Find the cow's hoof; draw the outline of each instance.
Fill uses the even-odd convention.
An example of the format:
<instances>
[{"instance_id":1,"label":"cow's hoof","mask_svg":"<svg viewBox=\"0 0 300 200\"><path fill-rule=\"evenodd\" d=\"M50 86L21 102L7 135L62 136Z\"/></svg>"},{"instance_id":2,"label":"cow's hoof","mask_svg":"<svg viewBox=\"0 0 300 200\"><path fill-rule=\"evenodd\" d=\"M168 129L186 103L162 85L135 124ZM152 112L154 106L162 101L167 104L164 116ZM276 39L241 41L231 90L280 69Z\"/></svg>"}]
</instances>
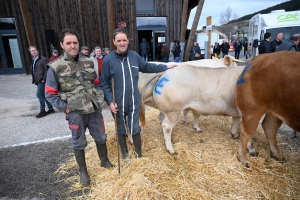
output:
<instances>
[{"instance_id":1,"label":"cow's hoof","mask_svg":"<svg viewBox=\"0 0 300 200\"><path fill-rule=\"evenodd\" d=\"M248 163L244 164L244 167L247 169L251 168L250 167L249 163L247 162Z\"/></svg>"},{"instance_id":2,"label":"cow's hoof","mask_svg":"<svg viewBox=\"0 0 300 200\"><path fill-rule=\"evenodd\" d=\"M284 163L285 161L285 159L282 155L278 156L274 155L271 151L270 156L270 157L274 159L279 163Z\"/></svg>"},{"instance_id":3,"label":"cow's hoof","mask_svg":"<svg viewBox=\"0 0 300 200\"><path fill-rule=\"evenodd\" d=\"M200 133L204 132L199 128L195 128L196 130L196 132Z\"/></svg>"},{"instance_id":4,"label":"cow's hoof","mask_svg":"<svg viewBox=\"0 0 300 200\"><path fill-rule=\"evenodd\" d=\"M177 155L178 155L177 152L170 153L172 156Z\"/></svg>"},{"instance_id":5,"label":"cow's hoof","mask_svg":"<svg viewBox=\"0 0 300 200\"><path fill-rule=\"evenodd\" d=\"M235 134L230 133L233 139L238 139L239 137L239 135L238 134L234 135Z\"/></svg>"},{"instance_id":6,"label":"cow's hoof","mask_svg":"<svg viewBox=\"0 0 300 200\"><path fill-rule=\"evenodd\" d=\"M187 124L187 122L185 121L183 121L183 124Z\"/></svg>"},{"instance_id":7,"label":"cow's hoof","mask_svg":"<svg viewBox=\"0 0 300 200\"><path fill-rule=\"evenodd\" d=\"M250 169L249 162L248 164L247 160L242 161L237 154L237 158L240 163L241 161L241 163L244 167L248 169L249 167Z\"/></svg>"},{"instance_id":8,"label":"cow's hoof","mask_svg":"<svg viewBox=\"0 0 300 200\"><path fill-rule=\"evenodd\" d=\"M254 157L258 157L259 153L257 152L253 152L249 153L250 155L250 156Z\"/></svg>"}]
</instances>

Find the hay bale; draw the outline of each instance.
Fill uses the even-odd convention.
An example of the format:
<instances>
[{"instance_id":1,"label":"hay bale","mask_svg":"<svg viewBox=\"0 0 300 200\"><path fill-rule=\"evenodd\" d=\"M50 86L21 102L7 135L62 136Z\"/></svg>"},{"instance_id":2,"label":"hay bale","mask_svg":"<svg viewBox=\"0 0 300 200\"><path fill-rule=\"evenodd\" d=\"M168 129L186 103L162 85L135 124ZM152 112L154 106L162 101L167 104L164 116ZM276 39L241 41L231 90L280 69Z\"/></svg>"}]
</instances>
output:
<instances>
[{"instance_id":1,"label":"hay bale","mask_svg":"<svg viewBox=\"0 0 300 200\"><path fill-rule=\"evenodd\" d=\"M198 133L192 129L192 123L184 125L180 122L173 128L172 141L178 155L172 157L166 150L161 126L157 118L159 112L152 108L147 110L146 114L147 124L142 129L142 152L144 157L137 159L135 155L133 146L128 143L130 159L121 160L121 173L119 177L117 167L112 170L101 168L94 143L89 144L86 157L88 169L91 179L91 185L87 190L80 187L77 174L65 181L73 181L74 185L69 191L82 190L83 194L82 199L300 199L300 175L299 171L300 163L300 149L288 147L288 144L279 142L281 148L287 161L286 163L278 163L269 157L269 148L264 133L260 127L254 137L255 145L260 154L256 157L249 157L250 169L244 168L237 159L238 144L239 140L232 139L230 134L231 126L231 118L222 116L203 116L199 118L203 133ZM106 127L108 138L107 144L110 161L117 166L117 146L113 122L107 122ZM61 165L57 173L67 173L78 169L74 159ZM192 121L192 115L188 114L188 120Z\"/></svg>"}]
</instances>

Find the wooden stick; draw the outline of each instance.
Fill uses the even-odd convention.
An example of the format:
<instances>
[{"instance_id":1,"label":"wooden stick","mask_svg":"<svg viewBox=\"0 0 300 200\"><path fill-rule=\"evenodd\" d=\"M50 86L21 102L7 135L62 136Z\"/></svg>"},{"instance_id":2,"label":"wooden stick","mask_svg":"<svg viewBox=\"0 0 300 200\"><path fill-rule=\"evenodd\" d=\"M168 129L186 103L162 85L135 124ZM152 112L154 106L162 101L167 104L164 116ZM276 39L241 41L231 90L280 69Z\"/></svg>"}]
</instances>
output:
<instances>
[{"instance_id":1,"label":"wooden stick","mask_svg":"<svg viewBox=\"0 0 300 200\"><path fill-rule=\"evenodd\" d=\"M118 138L117 127L117 122L116 113L114 113L114 114L115 130L117 143L118 153L118 173L120 176L120 151ZM112 78L112 87L113 101L114 106L115 104L115 100L114 85L114 78Z\"/></svg>"}]
</instances>

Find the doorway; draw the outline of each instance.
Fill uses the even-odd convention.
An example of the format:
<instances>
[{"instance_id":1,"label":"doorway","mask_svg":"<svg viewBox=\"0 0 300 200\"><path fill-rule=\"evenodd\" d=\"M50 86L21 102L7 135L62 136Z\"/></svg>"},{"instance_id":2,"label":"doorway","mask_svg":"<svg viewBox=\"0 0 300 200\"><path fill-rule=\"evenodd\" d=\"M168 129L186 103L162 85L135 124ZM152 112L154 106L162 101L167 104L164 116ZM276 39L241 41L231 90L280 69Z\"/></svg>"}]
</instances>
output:
<instances>
[{"instance_id":1,"label":"doorway","mask_svg":"<svg viewBox=\"0 0 300 200\"><path fill-rule=\"evenodd\" d=\"M22 63L19 46L18 42L17 35L14 31L0 31L0 55L1 53L0 60L0 74L9 74L20 73L24 73L24 69L22 65Z\"/></svg>"},{"instance_id":2,"label":"doorway","mask_svg":"<svg viewBox=\"0 0 300 200\"><path fill-rule=\"evenodd\" d=\"M152 30L141 30L143 31L138 31L138 43L139 45L142 41L142 38L146 38L145 39L148 43L150 47L150 54L147 56L149 56L148 59L149 61L153 61L153 49L152 34ZM140 47L139 50L140 51ZM140 54L140 52L138 53Z\"/></svg>"},{"instance_id":3,"label":"doorway","mask_svg":"<svg viewBox=\"0 0 300 200\"><path fill-rule=\"evenodd\" d=\"M162 44L164 43L168 44L167 31L167 18L165 17L136 17L137 21L138 39L139 45L143 39L141 38L145 38L149 44L150 48L150 55L148 59L150 61L161 61L161 54Z\"/></svg>"}]
</instances>

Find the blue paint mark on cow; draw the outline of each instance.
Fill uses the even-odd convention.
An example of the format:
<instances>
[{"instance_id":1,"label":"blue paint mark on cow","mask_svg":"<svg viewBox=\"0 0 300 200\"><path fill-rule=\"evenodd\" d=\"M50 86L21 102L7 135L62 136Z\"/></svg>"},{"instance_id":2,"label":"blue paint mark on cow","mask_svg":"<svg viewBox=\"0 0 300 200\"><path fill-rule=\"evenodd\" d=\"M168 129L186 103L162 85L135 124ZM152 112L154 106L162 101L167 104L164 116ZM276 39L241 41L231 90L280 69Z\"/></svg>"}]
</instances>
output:
<instances>
[{"instance_id":1,"label":"blue paint mark on cow","mask_svg":"<svg viewBox=\"0 0 300 200\"><path fill-rule=\"evenodd\" d=\"M252 66L250 64L246 66L242 72L240 79L237 81L237 84L242 84L246 81L243 79L244 75L244 74L246 71L248 69Z\"/></svg>"},{"instance_id":2,"label":"blue paint mark on cow","mask_svg":"<svg viewBox=\"0 0 300 200\"><path fill-rule=\"evenodd\" d=\"M157 88L163 88L164 84L164 82L168 82L170 80L165 77L164 77L160 79L155 86L154 91L156 94L161 95L161 92L157 90L159 89Z\"/></svg>"}]
</instances>

